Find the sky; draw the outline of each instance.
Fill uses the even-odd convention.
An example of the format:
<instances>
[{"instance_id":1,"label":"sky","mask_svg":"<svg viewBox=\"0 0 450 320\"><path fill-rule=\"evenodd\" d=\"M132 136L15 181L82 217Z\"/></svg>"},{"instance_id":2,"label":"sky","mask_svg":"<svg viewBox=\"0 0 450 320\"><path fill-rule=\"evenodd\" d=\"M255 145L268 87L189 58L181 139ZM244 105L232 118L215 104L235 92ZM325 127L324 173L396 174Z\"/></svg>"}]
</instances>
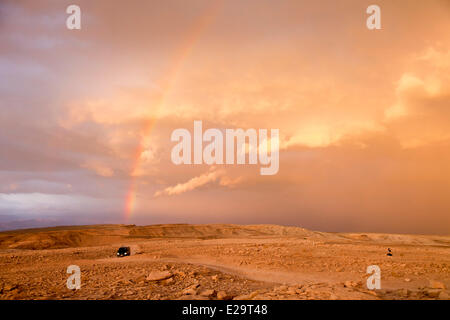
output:
<instances>
[{"instance_id":1,"label":"sky","mask_svg":"<svg viewBox=\"0 0 450 320\"><path fill-rule=\"evenodd\" d=\"M0 0L0 228L80 224L124 223L130 224L195 223L279 224L333 232L373 232L450 234L450 0L353 1L251 0L154 0ZM194 120L201 120L204 128L279 129L279 172L274 175L259 175L259 165L175 165L171 160L171 151L175 144L170 138L174 129L185 128L192 132ZM81 30L68 30L66 9L71 3L81 7ZM368 30L366 8L373 3L381 8L381 30Z\"/></svg>"}]
</instances>

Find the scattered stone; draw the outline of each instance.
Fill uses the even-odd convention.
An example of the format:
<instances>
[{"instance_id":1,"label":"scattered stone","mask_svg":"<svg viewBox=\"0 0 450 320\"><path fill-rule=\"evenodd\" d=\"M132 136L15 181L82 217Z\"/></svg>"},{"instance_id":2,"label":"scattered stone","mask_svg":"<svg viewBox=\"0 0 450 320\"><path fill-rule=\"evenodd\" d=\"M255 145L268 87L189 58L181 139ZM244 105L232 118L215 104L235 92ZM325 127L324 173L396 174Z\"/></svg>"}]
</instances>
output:
<instances>
[{"instance_id":1,"label":"scattered stone","mask_svg":"<svg viewBox=\"0 0 450 320\"><path fill-rule=\"evenodd\" d=\"M287 286L284 285L274 288L274 291L285 291L289 288Z\"/></svg>"},{"instance_id":2,"label":"scattered stone","mask_svg":"<svg viewBox=\"0 0 450 320\"><path fill-rule=\"evenodd\" d=\"M251 300L256 297L259 293L259 291L256 291L252 292L246 295L241 295L234 298L233 300Z\"/></svg>"},{"instance_id":3,"label":"scattered stone","mask_svg":"<svg viewBox=\"0 0 450 320\"><path fill-rule=\"evenodd\" d=\"M406 289L401 289L400 292L401 295L405 296L409 296L411 292L410 290Z\"/></svg>"},{"instance_id":4,"label":"scattered stone","mask_svg":"<svg viewBox=\"0 0 450 320\"><path fill-rule=\"evenodd\" d=\"M344 283L344 287L351 288L355 287L359 284L358 283L351 281L345 281Z\"/></svg>"},{"instance_id":5,"label":"scattered stone","mask_svg":"<svg viewBox=\"0 0 450 320\"><path fill-rule=\"evenodd\" d=\"M169 278L163 281L163 284L168 285L169 285L175 282L174 278L172 277Z\"/></svg>"},{"instance_id":6,"label":"scattered stone","mask_svg":"<svg viewBox=\"0 0 450 320\"><path fill-rule=\"evenodd\" d=\"M338 300L339 299L338 296L334 295L336 294L331 293L329 299L332 300Z\"/></svg>"},{"instance_id":7,"label":"scattered stone","mask_svg":"<svg viewBox=\"0 0 450 320\"><path fill-rule=\"evenodd\" d=\"M208 297L196 295L183 295L179 297L175 300L209 300Z\"/></svg>"},{"instance_id":8,"label":"scattered stone","mask_svg":"<svg viewBox=\"0 0 450 320\"><path fill-rule=\"evenodd\" d=\"M185 295L197 295L197 290L193 288L188 288L182 291L184 292L181 292Z\"/></svg>"},{"instance_id":9,"label":"scattered stone","mask_svg":"<svg viewBox=\"0 0 450 320\"><path fill-rule=\"evenodd\" d=\"M146 278L147 281L158 281L167 279L173 276L170 272L166 271L154 271L150 273Z\"/></svg>"},{"instance_id":10,"label":"scattered stone","mask_svg":"<svg viewBox=\"0 0 450 320\"><path fill-rule=\"evenodd\" d=\"M443 291L441 291L439 295L439 299L444 300L450 300L450 296L447 292Z\"/></svg>"},{"instance_id":11,"label":"scattered stone","mask_svg":"<svg viewBox=\"0 0 450 320\"><path fill-rule=\"evenodd\" d=\"M430 287L433 289L445 289L445 287L444 283L438 281L432 280L430 280Z\"/></svg>"},{"instance_id":12,"label":"scattered stone","mask_svg":"<svg viewBox=\"0 0 450 320\"><path fill-rule=\"evenodd\" d=\"M232 298L233 297L229 295L224 291L219 291L217 294L217 299L222 300L231 300Z\"/></svg>"},{"instance_id":13,"label":"scattered stone","mask_svg":"<svg viewBox=\"0 0 450 320\"><path fill-rule=\"evenodd\" d=\"M295 287L289 287L286 292L286 293L291 295L295 295L296 293L297 288Z\"/></svg>"},{"instance_id":14,"label":"scattered stone","mask_svg":"<svg viewBox=\"0 0 450 320\"><path fill-rule=\"evenodd\" d=\"M197 289L199 286L198 282L184 289L182 292L183 295L197 295L198 291Z\"/></svg>"},{"instance_id":15,"label":"scattered stone","mask_svg":"<svg viewBox=\"0 0 450 320\"><path fill-rule=\"evenodd\" d=\"M17 288L19 286L12 284L5 284L3 288L3 291L11 291Z\"/></svg>"},{"instance_id":16,"label":"scattered stone","mask_svg":"<svg viewBox=\"0 0 450 320\"><path fill-rule=\"evenodd\" d=\"M432 298L436 298L439 297L439 296L441 292L439 289L426 289L425 291L426 295Z\"/></svg>"},{"instance_id":17,"label":"scattered stone","mask_svg":"<svg viewBox=\"0 0 450 320\"><path fill-rule=\"evenodd\" d=\"M213 297L216 295L216 291L212 289L208 289L203 291L199 294L202 296Z\"/></svg>"},{"instance_id":18,"label":"scattered stone","mask_svg":"<svg viewBox=\"0 0 450 320\"><path fill-rule=\"evenodd\" d=\"M218 275L214 275L210 277L212 278L211 279L214 281L218 281L219 277Z\"/></svg>"}]
</instances>

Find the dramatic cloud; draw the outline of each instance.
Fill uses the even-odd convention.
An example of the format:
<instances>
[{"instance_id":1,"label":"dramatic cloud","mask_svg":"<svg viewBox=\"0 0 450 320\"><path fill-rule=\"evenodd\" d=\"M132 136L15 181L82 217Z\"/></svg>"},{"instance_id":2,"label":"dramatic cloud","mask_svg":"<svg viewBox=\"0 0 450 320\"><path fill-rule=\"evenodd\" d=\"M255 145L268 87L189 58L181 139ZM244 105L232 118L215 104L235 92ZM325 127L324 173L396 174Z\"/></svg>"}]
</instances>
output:
<instances>
[{"instance_id":1,"label":"dramatic cloud","mask_svg":"<svg viewBox=\"0 0 450 320\"><path fill-rule=\"evenodd\" d=\"M225 186L230 186L238 182L240 180L233 180L225 176L225 170L217 170L216 168L212 167L209 172L203 174L197 177L191 179L185 183L181 183L174 186L165 188L163 191L158 191L153 195L156 197L163 195L176 195L184 193L196 189L216 180L220 178L220 185Z\"/></svg>"},{"instance_id":2,"label":"dramatic cloud","mask_svg":"<svg viewBox=\"0 0 450 320\"><path fill-rule=\"evenodd\" d=\"M450 3L446 0L418 1L377 1L382 11L382 30L367 30L365 21L367 4L361 1L283 1L167 0L137 0L129 3L119 0L77 0L82 12L82 30L69 30L65 27L67 0L54 1L2 0L0 8L0 221L61 221L65 223L108 222L142 223L183 222L281 223L331 231L372 231L449 233L450 143ZM205 165L177 166L171 162L171 132L178 128L193 129L193 120L202 120L204 128L280 129L280 162L278 175L261 177L258 165L228 165L211 168Z\"/></svg>"}]
</instances>

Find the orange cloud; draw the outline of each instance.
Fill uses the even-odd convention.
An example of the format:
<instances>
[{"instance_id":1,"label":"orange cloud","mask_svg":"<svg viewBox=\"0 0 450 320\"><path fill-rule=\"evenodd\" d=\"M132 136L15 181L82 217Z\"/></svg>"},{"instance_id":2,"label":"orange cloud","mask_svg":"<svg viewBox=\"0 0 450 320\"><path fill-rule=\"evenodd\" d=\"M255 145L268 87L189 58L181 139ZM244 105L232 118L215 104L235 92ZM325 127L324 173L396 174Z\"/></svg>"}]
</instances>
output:
<instances>
[{"instance_id":1,"label":"orange cloud","mask_svg":"<svg viewBox=\"0 0 450 320\"><path fill-rule=\"evenodd\" d=\"M216 181L217 179L225 174L225 170L216 170L215 168L211 168L208 172L201 175L197 177L195 177L184 183L181 183L171 187L168 187L161 191L157 191L154 195L156 197L163 195L176 195L191 191L212 182Z\"/></svg>"}]
</instances>

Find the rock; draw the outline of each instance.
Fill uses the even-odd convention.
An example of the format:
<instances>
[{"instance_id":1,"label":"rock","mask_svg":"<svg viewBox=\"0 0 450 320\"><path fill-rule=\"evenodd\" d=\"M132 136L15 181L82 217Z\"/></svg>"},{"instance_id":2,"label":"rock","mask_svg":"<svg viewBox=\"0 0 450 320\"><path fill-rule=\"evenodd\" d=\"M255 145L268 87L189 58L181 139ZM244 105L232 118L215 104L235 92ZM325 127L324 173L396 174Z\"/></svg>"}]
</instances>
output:
<instances>
[{"instance_id":1,"label":"rock","mask_svg":"<svg viewBox=\"0 0 450 320\"><path fill-rule=\"evenodd\" d=\"M285 291L289 288L287 286L284 285L274 288L274 291Z\"/></svg>"},{"instance_id":2,"label":"rock","mask_svg":"<svg viewBox=\"0 0 450 320\"><path fill-rule=\"evenodd\" d=\"M164 280L169 278L173 276L170 272L166 271L153 271L155 272L151 272L146 278L147 281L155 281Z\"/></svg>"},{"instance_id":3,"label":"rock","mask_svg":"<svg viewBox=\"0 0 450 320\"><path fill-rule=\"evenodd\" d=\"M182 291L184 292L181 292L185 295L197 295L197 290L193 288L188 288Z\"/></svg>"},{"instance_id":4,"label":"rock","mask_svg":"<svg viewBox=\"0 0 450 320\"><path fill-rule=\"evenodd\" d=\"M252 292L246 295L241 295L234 298L233 300L251 300L256 297L259 293L259 291L256 291Z\"/></svg>"},{"instance_id":5,"label":"rock","mask_svg":"<svg viewBox=\"0 0 450 320\"><path fill-rule=\"evenodd\" d=\"M410 282L412 280L408 278L405 278L404 281L406 282Z\"/></svg>"},{"instance_id":6,"label":"rock","mask_svg":"<svg viewBox=\"0 0 450 320\"><path fill-rule=\"evenodd\" d=\"M441 291L439 295L439 299L444 300L450 300L450 296L447 292L443 291Z\"/></svg>"},{"instance_id":7,"label":"rock","mask_svg":"<svg viewBox=\"0 0 450 320\"><path fill-rule=\"evenodd\" d=\"M355 287L358 285L356 282L350 281L345 281L344 283L344 287L350 288Z\"/></svg>"},{"instance_id":8,"label":"rock","mask_svg":"<svg viewBox=\"0 0 450 320\"><path fill-rule=\"evenodd\" d=\"M218 275L213 275L215 276L211 276L211 279L214 281L218 281L219 277Z\"/></svg>"},{"instance_id":9,"label":"rock","mask_svg":"<svg viewBox=\"0 0 450 320\"><path fill-rule=\"evenodd\" d=\"M143 253L143 251L141 247L139 246L135 246L137 247L132 248L132 253L133 251L135 255L138 255Z\"/></svg>"},{"instance_id":10,"label":"rock","mask_svg":"<svg viewBox=\"0 0 450 320\"><path fill-rule=\"evenodd\" d=\"M171 277L163 281L163 284L168 285L169 285L175 282L176 281L172 278L174 277Z\"/></svg>"},{"instance_id":11,"label":"rock","mask_svg":"<svg viewBox=\"0 0 450 320\"><path fill-rule=\"evenodd\" d=\"M198 290L197 289L199 286L199 284L194 284L184 289L182 292L183 295L197 295Z\"/></svg>"},{"instance_id":12,"label":"rock","mask_svg":"<svg viewBox=\"0 0 450 320\"><path fill-rule=\"evenodd\" d=\"M430 280L430 287L433 289L445 289L445 287L444 283L438 281Z\"/></svg>"},{"instance_id":13,"label":"rock","mask_svg":"<svg viewBox=\"0 0 450 320\"><path fill-rule=\"evenodd\" d=\"M428 289L426 290L425 291L426 295L432 298L435 298L439 297L439 296L441 292L439 289Z\"/></svg>"},{"instance_id":14,"label":"rock","mask_svg":"<svg viewBox=\"0 0 450 320\"><path fill-rule=\"evenodd\" d=\"M285 292L290 295L295 295L296 293L297 288L295 287L289 287L287 291Z\"/></svg>"},{"instance_id":15,"label":"rock","mask_svg":"<svg viewBox=\"0 0 450 320\"><path fill-rule=\"evenodd\" d=\"M3 291L11 291L17 288L17 285L9 284L5 284L3 288Z\"/></svg>"},{"instance_id":16,"label":"rock","mask_svg":"<svg viewBox=\"0 0 450 320\"><path fill-rule=\"evenodd\" d=\"M212 297L216 295L216 291L212 289L208 289L203 291L199 294L202 296Z\"/></svg>"},{"instance_id":17,"label":"rock","mask_svg":"<svg viewBox=\"0 0 450 320\"><path fill-rule=\"evenodd\" d=\"M392 292L390 291L392 290L382 289L378 289L377 291L376 289L377 295L382 295L380 296L385 295L386 295Z\"/></svg>"},{"instance_id":18,"label":"rock","mask_svg":"<svg viewBox=\"0 0 450 320\"><path fill-rule=\"evenodd\" d=\"M179 297L175 300L209 300L208 297L195 295L184 295Z\"/></svg>"},{"instance_id":19,"label":"rock","mask_svg":"<svg viewBox=\"0 0 450 320\"><path fill-rule=\"evenodd\" d=\"M217 294L217 299L222 300L230 300L233 298L224 291L219 291Z\"/></svg>"},{"instance_id":20,"label":"rock","mask_svg":"<svg viewBox=\"0 0 450 320\"><path fill-rule=\"evenodd\" d=\"M406 289L402 289L398 292L402 295L405 296L409 296L411 292L410 290Z\"/></svg>"},{"instance_id":21,"label":"rock","mask_svg":"<svg viewBox=\"0 0 450 320\"><path fill-rule=\"evenodd\" d=\"M339 299L338 296L334 295L336 294L331 293L329 297L329 300L338 300Z\"/></svg>"}]
</instances>

